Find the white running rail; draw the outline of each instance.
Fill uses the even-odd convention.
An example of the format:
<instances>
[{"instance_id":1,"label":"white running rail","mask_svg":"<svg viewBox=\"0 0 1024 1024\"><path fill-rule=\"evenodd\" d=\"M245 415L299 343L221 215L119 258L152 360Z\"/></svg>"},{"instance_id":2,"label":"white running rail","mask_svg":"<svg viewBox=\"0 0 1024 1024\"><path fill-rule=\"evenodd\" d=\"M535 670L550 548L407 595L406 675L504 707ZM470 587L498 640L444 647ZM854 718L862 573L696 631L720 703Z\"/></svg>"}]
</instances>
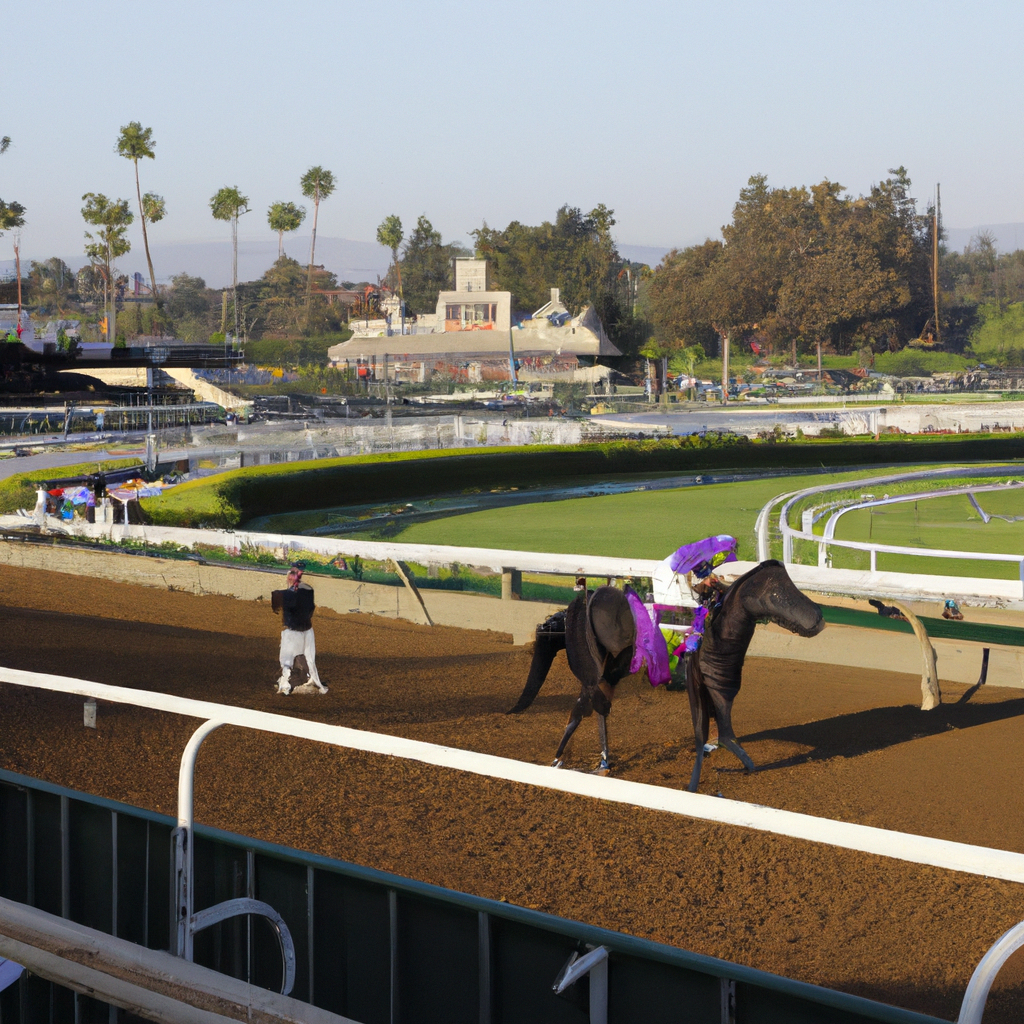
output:
<instances>
[{"instance_id":1,"label":"white running rail","mask_svg":"<svg viewBox=\"0 0 1024 1024\"><path fill-rule=\"evenodd\" d=\"M773 510L782 502L777 523L783 540L783 563L794 565L794 540L812 541L819 546L819 567L825 568L828 548L832 546L869 552L870 572L877 573L877 554L882 553L963 560L1011 562L1018 565L1020 584L1015 593L1017 600L1024 599L1024 557L1020 554L997 553L916 547L834 539L835 525L843 513L856 509L947 494L968 493L972 491L1007 489L1005 485L951 488L854 503L831 514L824 536L813 533L813 529L797 529L789 525L789 515L797 502L812 495L899 482L975 476L1021 476L1020 466L1006 465L935 470L857 479L817 486L777 496L763 506L758 515L756 525L758 560L770 558L770 524ZM955 584L948 591L955 592Z\"/></svg>"},{"instance_id":2,"label":"white running rail","mask_svg":"<svg viewBox=\"0 0 1024 1024\"><path fill-rule=\"evenodd\" d=\"M590 775L419 741L170 695L91 682L60 676L0 667L0 682L145 708L253 730L301 738L355 750L403 758L478 775L708 821L765 832L939 868L1024 883L1024 854L877 828L630 781Z\"/></svg>"}]
</instances>

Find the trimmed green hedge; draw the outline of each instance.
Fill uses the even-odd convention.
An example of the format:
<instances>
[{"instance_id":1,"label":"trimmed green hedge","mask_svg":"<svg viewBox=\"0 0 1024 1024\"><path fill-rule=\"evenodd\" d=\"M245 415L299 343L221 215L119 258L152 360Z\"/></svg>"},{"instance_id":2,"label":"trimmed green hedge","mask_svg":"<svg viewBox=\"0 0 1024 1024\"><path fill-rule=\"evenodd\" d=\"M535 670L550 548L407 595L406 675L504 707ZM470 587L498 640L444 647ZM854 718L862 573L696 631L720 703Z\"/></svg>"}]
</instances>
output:
<instances>
[{"instance_id":1,"label":"trimmed green hedge","mask_svg":"<svg viewBox=\"0 0 1024 1024\"><path fill-rule=\"evenodd\" d=\"M570 483L581 477L611 478L625 474L738 470L792 470L808 468L905 464L1008 461L1024 457L1024 438L1011 435L951 439L948 435L910 440L803 442L766 445L735 436L708 436L564 446L466 449L454 454L444 451L408 452L246 468L178 486L162 496L143 500L143 507L151 522L162 525L235 527L257 517L311 509L504 488Z\"/></svg>"}]
</instances>

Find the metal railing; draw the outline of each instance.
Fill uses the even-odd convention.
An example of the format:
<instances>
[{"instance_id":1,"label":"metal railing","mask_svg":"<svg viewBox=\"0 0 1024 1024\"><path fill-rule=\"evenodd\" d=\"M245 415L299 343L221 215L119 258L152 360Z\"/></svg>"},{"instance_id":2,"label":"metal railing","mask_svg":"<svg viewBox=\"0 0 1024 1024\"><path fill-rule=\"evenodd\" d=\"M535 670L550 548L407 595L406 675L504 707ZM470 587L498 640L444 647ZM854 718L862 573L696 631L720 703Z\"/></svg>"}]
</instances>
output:
<instances>
[{"instance_id":1,"label":"metal railing","mask_svg":"<svg viewBox=\"0 0 1024 1024\"><path fill-rule=\"evenodd\" d=\"M851 503L831 513L824 535L815 534L809 524L802 524L800 529L790 526L788 519L795 505L807 497L828 492L918 480L980 476L991 477L1005 471L1008 475L1020 476L1020 466L1009 465L921 471L916 473L896 474L817 486L779 495L764 505L758 515L755 526L758 560L770 558L770 531L772 512L779 505L778 527L783 543L782 561L788 565L794 564L794 543L798 540L813 542L818 546L818 563L820 568L827 568L829 547L868 552L870 572L877 572L878 553L921 557L975 561L1010 562L1018 565L1022 599L1024 599L1024 557L1020 554L967 551L907 546L837 539L834 535L836 523L845 512L870 507L944 495L990 490L1005 490L1007 485L985 485L933 490L919 493Z\"/></svg>"},{"instance_id":2,"label":"metal railing","mask_svg":"<svg viewBox=\"0 0 1024 1024\"><path fill-rule=\"evenodd\" d=\"M436 1001L446 1020L484 1024L518 1013L524 1019L545 1019L545 1001L585 980L590 989L590 1024L605 1024L610 1005L622 1021L650 1020L653 1006L675 1006L684 988L695 1005L707 1004L705 1018L733 1022L738 998L746 1007L744 1021L776 1020L780 1003L806 1021L829 1020L837 1010L848 1020L935 1024L934 1018L596 928L196 826L191 809L195 756L203 739L221 725L232 725L396 756L575 793L749 827L993 877L1024 881L1024 855L897 833L617 780L579 774L413 741L155 693L7 669L0 671L0 682L111 701L207 719L191 738L181 761L178 821L0 771L0 831L8 864L24 864L23 884L11 880L19 871L0 872L0 894L116 935L125 930L149 948L165 948L159 922L169 925L167 944L189 960L191 936L218 922L218 943L205 945L203 955L218 970L231 966L264 988L294 978L298 998L369 1023L423 1019L422 1002ZM293 941L294 960L274 969L266 941L222 931L230 910L276 918ZM968 991L973 1006L983 1005L991 980L1017 941L1016 932L983 961ZM642 976L646 998L631 1011L623 1000ZM170 875L174 882L170 911L159 911L160 892ZM677 970L652 986L651 961ZM160 837L189 856L173 859L160 851ZM204 874L197 879L193 853L202 846ZM195 912L193 895L200 880L205 907ZM517 1005L495 1010L499 976L503 999ZM219 863L236 871L218 871L216 885L208 873ZM26 845L24 855L10 854L20 837ZM349 939L339 939L333 930L343 926ZM5 792L25 794L13 802Z\"/></svg>"}]
</instances>

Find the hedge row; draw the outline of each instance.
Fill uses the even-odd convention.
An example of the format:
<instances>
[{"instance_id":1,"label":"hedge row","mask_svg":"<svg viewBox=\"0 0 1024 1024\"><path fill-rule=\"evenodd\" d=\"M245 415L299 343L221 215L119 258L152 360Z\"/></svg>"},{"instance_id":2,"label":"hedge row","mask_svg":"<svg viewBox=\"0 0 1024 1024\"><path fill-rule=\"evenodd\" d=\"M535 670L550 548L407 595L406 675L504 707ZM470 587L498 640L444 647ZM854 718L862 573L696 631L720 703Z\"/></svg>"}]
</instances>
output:
<instances>
[{"instance_id":1,"label":"hedge row","mask_svg":"<svg viewBox=\"0 0 1024 1024\"><path fill-rule=\"evenodd\" d=\"M631 474L747 470L790 470L904 464L1009 461L1024 457L1024 439L1015 435L903 440L761 443L730 435L563 446L469 449L453 454L444 451L410 452L248 468L180 485L161 497L144 500L143 507L151 522L162 525L234 527L261 516L347 505L403 500L494 489L570 483L585 477L609 478Z\"/></svg>"}]
</instances>

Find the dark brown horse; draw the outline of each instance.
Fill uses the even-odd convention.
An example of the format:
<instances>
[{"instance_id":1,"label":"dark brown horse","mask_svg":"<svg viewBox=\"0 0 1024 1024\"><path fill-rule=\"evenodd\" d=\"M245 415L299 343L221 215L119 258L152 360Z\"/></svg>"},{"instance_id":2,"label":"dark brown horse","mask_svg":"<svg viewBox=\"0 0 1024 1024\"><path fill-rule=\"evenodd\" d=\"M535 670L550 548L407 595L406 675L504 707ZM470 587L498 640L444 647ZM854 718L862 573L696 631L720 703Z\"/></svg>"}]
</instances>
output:
<instances>
[{"instance_id":1,"label":"dark brown horse","mask_svg":"<svg viewBox=\"0 0 1024 1024\"><path fill-rule=\"evenodd\" d=\"M718 610L711 615L700 649L686 657L686 677L698 758L688 788L697 791L712 714L717 721L720 744L733 752L750 771L755 765L736 740L731 721L732 704L740 688L744 658L758 621L770 620L799 635L815 636L824 626L820 608L797 589L780 561L765 561L734 582L725 592ZM535 699L559 650L565 650L571 671L581 681L581 692L572 710L553 762L560 767L566 746L584 716L597 711L602 754L598 772L607 773L609 766L607 723L615 685L629 673L637 630L624 591L608 586L576 598L565 611L557 613L538 626L530 671L522 695L509 713L523 712Z\"/></svg>"}]
</instances>

